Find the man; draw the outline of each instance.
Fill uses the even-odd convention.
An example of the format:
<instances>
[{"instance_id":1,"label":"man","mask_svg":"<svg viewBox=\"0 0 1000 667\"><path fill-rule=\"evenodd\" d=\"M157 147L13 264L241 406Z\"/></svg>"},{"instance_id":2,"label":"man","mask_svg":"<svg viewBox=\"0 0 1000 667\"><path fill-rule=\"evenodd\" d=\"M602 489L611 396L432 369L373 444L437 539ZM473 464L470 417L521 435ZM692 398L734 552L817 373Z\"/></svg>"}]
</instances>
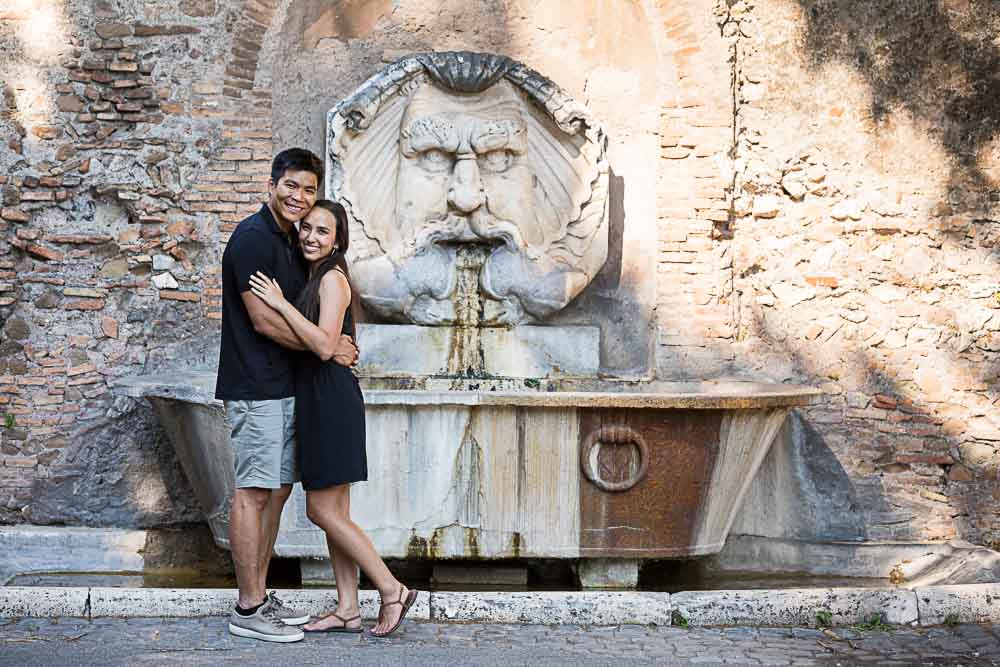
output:
<instances>
[{"instance_id":1,"label":"man","mask_svg":"<svg viewBox=\"0 0 1000 667\"><path fill-rule=\"evenodd\" d=\"M273 159L268 200L258 212L242 221L231 236L222 259L223 306L222 333L216 397L224 401L231 432L235 467L235 488L230 519L230 540L239 591L238 602L230 617L229 630L235 635L277 642L301 641L304 633L294 626L308 622L308 614L286 607L274 594L266 591L266 576L283 506L299 476L295 456L294 351L306 348L283 319L250 291L249 278L258 270L276 279L287 297L294 302L306 281L305 269L297 254L296 224L313 208L324 169L318 157L308 150L293 148L281 152ZM350 366L355 362L357 351L349 337L344 336L333 358L339 363Z\"/></svg>"}]
</instances>

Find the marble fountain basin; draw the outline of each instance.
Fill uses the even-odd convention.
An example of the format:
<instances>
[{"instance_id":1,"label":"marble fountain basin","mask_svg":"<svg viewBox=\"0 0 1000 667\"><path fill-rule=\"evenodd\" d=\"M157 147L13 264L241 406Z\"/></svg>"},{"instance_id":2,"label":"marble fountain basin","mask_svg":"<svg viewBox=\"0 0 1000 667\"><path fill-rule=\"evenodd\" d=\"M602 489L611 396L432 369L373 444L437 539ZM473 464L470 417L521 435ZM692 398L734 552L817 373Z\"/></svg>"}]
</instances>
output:
<instances>
[{"instance_id":1,"label":"marble fountain basin","mask_svg":"<svg viewBox=\"0 0 1000 667\"><path fill-rule=\"evenodd\" d=\"M736 381L665 383L590 381L409 381L364 379L369 481L352 486L352 515L373 540L382 557L431 559L544 557L637 559L696 556L720 552L743 498L790 408L811 403L822 393L809 387ZM214 399L215 371L129 377L118 381L117 392L149 400L171 440L218 544L228 549L228 517L233 484L232 451L222 403ZM327 558L325 535L306 518L304 491L297 485L284 511L275 551L282 557Z\"/></svg>"}]
</instances>

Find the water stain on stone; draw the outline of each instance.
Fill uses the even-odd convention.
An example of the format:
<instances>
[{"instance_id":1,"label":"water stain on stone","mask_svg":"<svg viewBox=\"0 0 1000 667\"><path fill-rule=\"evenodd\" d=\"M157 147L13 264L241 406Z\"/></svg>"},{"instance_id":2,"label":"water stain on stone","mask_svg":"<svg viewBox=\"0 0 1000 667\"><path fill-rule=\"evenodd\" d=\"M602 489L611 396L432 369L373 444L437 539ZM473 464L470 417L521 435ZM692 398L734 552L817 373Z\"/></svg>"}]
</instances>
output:
<instances>
[{"instance_id":1,"label":"water stain on stone","mask_svg":"<svg viewBox=\"0 0 1000 667\"><path fill-rule=\"evenodd\" d=\"M465 555L472 558L480 558L480 550L478 542L478 529L469 527L464 528L465 536Z\"/></svg>"},{"instance_id":2,"label":"water stain on stone","mask_svg":"<svg viewBox=\"0 0 1000 667\"><path fill-rule=\"evenodd\" d=\"M424 559L429 557L430 553L428 540L417 535L414 531L407 545L407 557L410 559Z\"/></svg>"},{"instance_id":3,"label":"water stain on stone","mask_svg":"<svg viewBox=\"0 0 1000 667\"><path fill-rule=\"evenodd\" d=\"M433 532L429 542L427 554L429 558L442 558L443 556L442 542L443 538L443 530L440 528L436 528Z\"/></svg>"},{"instance_id":4,"label":"water stain on stone","mask_svg":"<svg viewBox=\"0 0 1000 667\"><path fill-rule=\"evenodd\" d=\"M512 535L510 550L511 554L516 558L520 557L524 545L522 536L520 532L514 532Z\"/></svg>"},{"instance_id":5,"label":"water stain on stone","mask_svg":"<svg viewBox=\"0 0 1000 667\"><path fill-rule=\"evenodd\" d=\"M456 497L458 508L458 522L463 525L478 525L480 521L480 515L482 468L482 450L475 438L467 434L462 443L456 455L452 478L452 492Z\"/></svg>"}]
</instances>

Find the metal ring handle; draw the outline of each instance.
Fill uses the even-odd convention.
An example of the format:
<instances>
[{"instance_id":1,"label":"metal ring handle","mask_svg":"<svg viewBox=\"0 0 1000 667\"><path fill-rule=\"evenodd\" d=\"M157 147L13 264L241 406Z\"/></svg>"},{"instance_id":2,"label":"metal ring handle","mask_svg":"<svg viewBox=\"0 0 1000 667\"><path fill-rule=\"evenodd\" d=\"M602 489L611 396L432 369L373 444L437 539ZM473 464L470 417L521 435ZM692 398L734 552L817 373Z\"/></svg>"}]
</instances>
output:
<instances>
[{"instance_id":1,"label":"metal ring handle","mask_svg":"<svg viewBox=\"0 0 1000 667\"><path fill-rule=\"evenodd\" d=\"M599 488L608 492L619 492L629 490L644 479L648 471L649 452L645 439L635 430L627 426L616 425L598 427L591 431L584 441L581 454L581 467L587 479ZM596 469L596 456L600 451L596 447L601 443L618 445L633 444L639 452L639 462L638 469L629 478L619 482L611 482L604 480Z\"/></svg>"}]
</instances>

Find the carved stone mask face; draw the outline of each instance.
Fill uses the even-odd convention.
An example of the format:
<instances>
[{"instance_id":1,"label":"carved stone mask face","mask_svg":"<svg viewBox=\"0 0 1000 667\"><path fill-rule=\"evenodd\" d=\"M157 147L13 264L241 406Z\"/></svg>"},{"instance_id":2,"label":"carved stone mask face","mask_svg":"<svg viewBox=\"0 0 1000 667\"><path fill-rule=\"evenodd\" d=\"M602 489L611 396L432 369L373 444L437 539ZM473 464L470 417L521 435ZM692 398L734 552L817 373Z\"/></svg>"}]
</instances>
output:
<instances>
[{"instance_id":1,"label":"carved stone mask face","mask_svg":"<svg viewBox=\"0 0 1000 667\"><path fill-rule=\"evenodd\" d=\"M360 295L371 311L386 319L424 324L507 325L537 321L566 306L593 278L607 257L607 169L605 133L587 110L539 74L510 59L497 55L454 52L419 54L398 61L379 72L330 112L327 193L345 205L351 226L352 277Z\"/></svg>"},{"instance_id":2,"label":"carved stone mask face","mask_svg":"<svg viewBox=\"0 0 1000 667\"><path fill-rule=\"evenodd\" d=\"M527 154L527 127L522 110L523 105L512 85L502 82L480 95L472 96L444 92L432 85L423 85L412 97L401 124L401 161L397 179L396 217L403 242L419 246L440 241L475 242L504 242L512 247L540 244L543 236L533 215L533 176Z\"/></svg>"}]
</instances>

